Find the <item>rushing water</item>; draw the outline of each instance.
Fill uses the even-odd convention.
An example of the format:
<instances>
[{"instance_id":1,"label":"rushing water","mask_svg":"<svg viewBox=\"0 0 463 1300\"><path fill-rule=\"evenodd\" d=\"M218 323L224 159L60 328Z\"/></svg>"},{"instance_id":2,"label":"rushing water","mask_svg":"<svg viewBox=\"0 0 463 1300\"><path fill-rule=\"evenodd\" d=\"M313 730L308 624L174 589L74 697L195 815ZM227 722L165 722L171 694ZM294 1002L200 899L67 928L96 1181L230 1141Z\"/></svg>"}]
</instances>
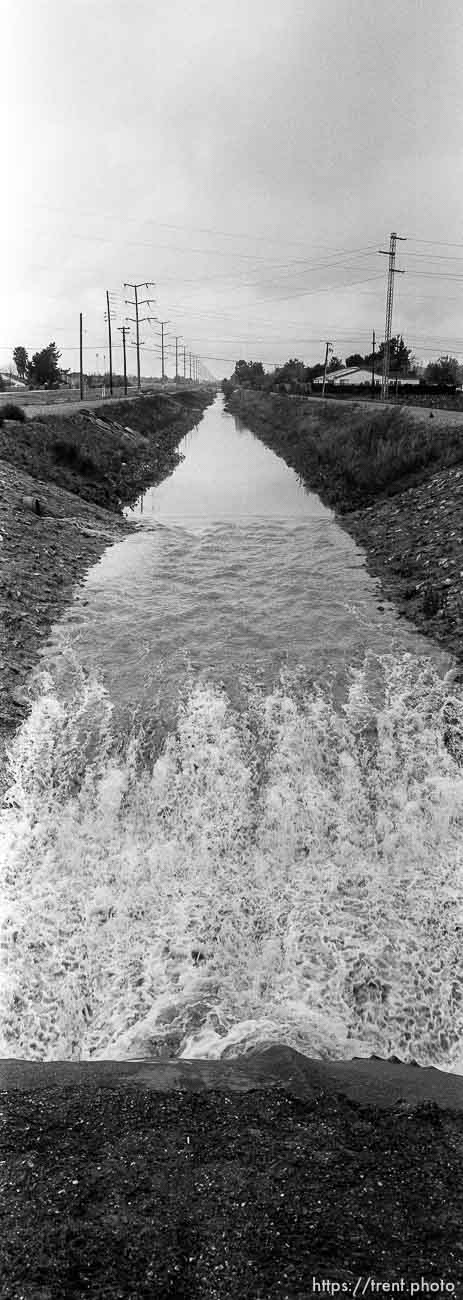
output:
<instances>
[{"instance_id":1,"label":"rushing water","mask_svg":"<svg viewBox=\"0 0 463 1300\"><path fill-rule=\"evenodd\" d=\"M0 830L4 876L3 1054L33 1057L96 1057L237 1055L256 1043L285 1042L316 1056L391 1055L463 1070L462 930L463 712L461 693L447 674L451 661L397 617L365 570L362 553L315 496L303 490L294 473L222 409L220 397L183 445L184 460L169 480L146 494L133 513L140 525L136 533L105 553L47 647L45 670L35 683L35 704L11 747L9 791Z\"/></svg>"}]
</instances>

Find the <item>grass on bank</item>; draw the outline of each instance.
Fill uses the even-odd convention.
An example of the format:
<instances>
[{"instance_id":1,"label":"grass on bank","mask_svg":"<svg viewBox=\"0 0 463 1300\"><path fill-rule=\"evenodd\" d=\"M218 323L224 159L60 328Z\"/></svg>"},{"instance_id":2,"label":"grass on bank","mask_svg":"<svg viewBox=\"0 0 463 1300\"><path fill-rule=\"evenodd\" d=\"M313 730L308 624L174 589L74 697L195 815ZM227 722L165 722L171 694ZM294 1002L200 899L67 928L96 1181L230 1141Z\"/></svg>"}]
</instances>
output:
<instances>
[{"instance_id":1,"label":"grass on bank","mask_svg":"<svg viewBox=\"0 0 463 1300\"><path fill-rule=\"evenodd\" d=\"M52 482L96 504L113 510L119 508L119 501L129 503L137 497L145 484L147 471L152 470L154 476L172 461L179 441L201 415L203 408L212 397L204 392L185 390L175 394L175 398L167 394L144 396L138 401L122 401L93 411L90 403L84 403L81 411L69 415L55 414L27 420L21 424L0 426L0 457L40 480Z\"/></svg>"},{"instance_id":2,"label":"grass on bank","mask_svg":"<svg viewBox=\"0 0 463 1300\"><path fill-rule=\"evenodd\" d=\"M316 489L326 502L343 512L374 501L380 495L393 493L442 468L463 463L463 426L449 426L443 430L424 418L419 425L405 410L395 407L372 411L356 406L345 408L321 400L311 403L285 398L271 398L245 391L242 396L233 398L228 405L270 446L281 453L308 485Z\"/></svg>"}]
</instances>

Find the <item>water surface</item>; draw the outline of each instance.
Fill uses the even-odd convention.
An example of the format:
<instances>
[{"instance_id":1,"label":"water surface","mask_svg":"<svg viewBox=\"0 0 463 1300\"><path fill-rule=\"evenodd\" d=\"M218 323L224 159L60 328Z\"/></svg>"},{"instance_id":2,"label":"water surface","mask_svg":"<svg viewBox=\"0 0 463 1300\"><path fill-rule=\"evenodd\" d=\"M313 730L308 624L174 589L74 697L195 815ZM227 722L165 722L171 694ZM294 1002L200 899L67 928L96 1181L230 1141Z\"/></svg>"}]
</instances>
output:
<instances>
[{"instance_id":1,"label":"water surface","mask_svg":"<svg viewBox=\"0 0 463 1300\"><path fill-rule=\"evenodd\" d=\"M3 991L4 1054L29 1057L235 1055L260 1042L284 1042L315 1056L385 1055L463 1070L461 969L463 784L461 762L463 706L446 674L450 660L380 599L379 583L366 572L363 554L314 493L305 492L293 471L223 410L220 397L183 444L184 459L169 480L145 494L132 513L138 531L106 552L51 637L34 708L13 744L9 801L0 826L6 905L2 934L9 975Z\"/></svg>"}]
</instances>

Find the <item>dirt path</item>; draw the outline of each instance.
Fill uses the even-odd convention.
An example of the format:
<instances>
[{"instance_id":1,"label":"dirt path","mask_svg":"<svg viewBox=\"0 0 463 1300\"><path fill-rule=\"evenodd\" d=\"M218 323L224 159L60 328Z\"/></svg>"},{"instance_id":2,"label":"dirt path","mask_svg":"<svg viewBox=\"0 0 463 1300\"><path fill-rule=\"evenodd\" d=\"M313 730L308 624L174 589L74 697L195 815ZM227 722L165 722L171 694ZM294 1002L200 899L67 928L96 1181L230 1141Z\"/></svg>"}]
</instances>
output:
<instances>
[{"instance_id":1,"label":"dirt path","mask_svg":"<svg viewBox=\"0 0 463 1300\"><path fill-rule=\"evenodd\" d=\"M456 426L463 424L463 411L419 404L415 406L410 403L402 404L393 402L395 408L410 416L415 422L420 423L432 419L437 427ZM382 409L382 405L378 400L374 401L343 398L337 398L331 396L323 398L309 397L305 400L313 405L322 401L340 407L357 407L363 410L367 409L377 413Z\"/></svg>"}]
</instances>

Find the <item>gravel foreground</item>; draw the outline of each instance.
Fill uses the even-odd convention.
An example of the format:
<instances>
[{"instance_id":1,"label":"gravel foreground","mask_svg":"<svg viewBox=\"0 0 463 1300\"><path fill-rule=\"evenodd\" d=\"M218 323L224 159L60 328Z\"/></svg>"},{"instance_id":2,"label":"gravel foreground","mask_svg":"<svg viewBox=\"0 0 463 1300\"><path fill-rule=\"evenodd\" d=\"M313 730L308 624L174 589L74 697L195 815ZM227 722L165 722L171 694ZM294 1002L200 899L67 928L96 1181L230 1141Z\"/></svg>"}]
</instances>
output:
<instances>
[{"instance_id":1,"label":"gravel foreground","mask_svg":"<svg viewBox=\"0 0 463 1300\"><path fill-rule=\"evenodd\" d=\"M236 1061L60 1064L4 1063L0 1073L4 1114L1 1158L3 1170L2 1297L17 1300L58 1300L88 1296L100 1300L163 1300L164 1296L216 1300L300 1300L319 1294L388 1294L388 1288L404 1295L463 1295L463 1202L461 1179L463 1152L463 1078L376 1060L332 1063L311 1062L290 1049L273 1048ZM432 1097L437 1090L444 1102L439 1108Z\"/></svg>"}]
</instances>

